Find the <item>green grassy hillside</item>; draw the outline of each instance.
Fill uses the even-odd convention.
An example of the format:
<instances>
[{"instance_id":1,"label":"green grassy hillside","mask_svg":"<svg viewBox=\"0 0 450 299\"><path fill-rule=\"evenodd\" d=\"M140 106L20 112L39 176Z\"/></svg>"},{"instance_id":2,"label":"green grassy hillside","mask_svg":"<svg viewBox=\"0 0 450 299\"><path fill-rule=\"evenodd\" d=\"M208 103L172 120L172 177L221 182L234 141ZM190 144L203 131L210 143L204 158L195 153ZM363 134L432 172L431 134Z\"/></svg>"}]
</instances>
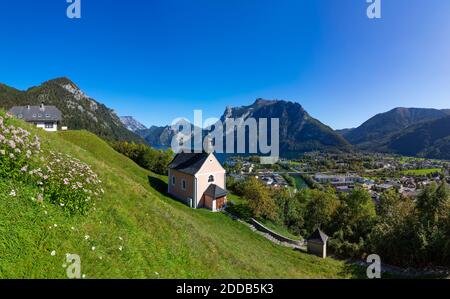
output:
<instances>
[{"instance_id":1,"label":"green grassy hillside","mask_svg":"<svg viewBox=\"0 0 450 299\"><path fill-rule=\"evenodd\" d=\"M361 276L366 272L359 268L331 259L324 260L296 251L275 245L252 231L244 225L221 214L213 214L205 210L193 210L165 196L166 177L157 176L141 168L124 156L116 152L104 141L92 134L84 131L69 131L56 134L38 132L42 139L43 147L72 155L91 165L103 181L105 194L87 216L68 216L60 207L46 203L39 205L29 197L34 187L10 181L1 181L0 190L15 190L16 196L3 192L0 196L0 278L67 278L64 266L66 253L77 254L81 257L82 272L86 278L348 278ZM38 131L23 124L19 124L29 130Z\"/></svg>"}]
</instances>

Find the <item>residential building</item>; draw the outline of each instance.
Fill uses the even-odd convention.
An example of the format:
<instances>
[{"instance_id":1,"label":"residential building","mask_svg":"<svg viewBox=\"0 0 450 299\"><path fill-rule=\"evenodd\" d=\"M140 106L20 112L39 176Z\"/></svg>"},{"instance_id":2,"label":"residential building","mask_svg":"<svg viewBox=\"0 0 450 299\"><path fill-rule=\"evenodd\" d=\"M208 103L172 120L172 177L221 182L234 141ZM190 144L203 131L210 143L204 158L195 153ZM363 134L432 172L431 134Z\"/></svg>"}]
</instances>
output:
<instances>
[{"instance_id":1,"label":"residential building","mask_svg":"<svg viewBox=\"0 0 450 299\"><path fill-rule=\"evenodd\" d=\"M58 126L62 120L62 114L60 110L54 106L45 106L43 102L40 106L29 106L31 105L23 106L14 106L8 111L17 118L25 121L29 123L33 124L37 127L49 132L54 132L58 131Z\"/></svg>"}]
</instances>

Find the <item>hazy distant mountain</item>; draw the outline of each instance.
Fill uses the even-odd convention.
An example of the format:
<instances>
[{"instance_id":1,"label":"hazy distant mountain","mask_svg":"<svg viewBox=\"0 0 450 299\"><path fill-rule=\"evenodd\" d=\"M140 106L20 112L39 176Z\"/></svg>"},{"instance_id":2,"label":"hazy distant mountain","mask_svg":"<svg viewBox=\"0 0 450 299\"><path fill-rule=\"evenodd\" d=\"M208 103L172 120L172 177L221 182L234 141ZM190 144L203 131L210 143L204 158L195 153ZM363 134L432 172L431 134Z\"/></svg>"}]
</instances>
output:
<instances>
[{"instance_id":1,"label":"hazy distant mountain","mask_svg":"<svg viewBox=\"0 0 450 299\"><path fill-rule=\"evenodd\" d=\"M194 126L190 123L181 119L178 123L178 128L170 126L162 126L164 127L153 126L147 129L141 130L137 130L136 133L145 140L147 144L153 147L158 148L164 148L171 147L173 138L178 134L181 129L189 128L191 133L188 137L183 139L182 143L188 146L193 146L193 142ZM206 136L206 131L199 129L202 133L202 138Z\"/></svg>"},{"instance_id":2,"label":"hazy distant mountain","mask_svg":"<svg viewBox=\"0 0 450 299\"><path fill-rule=\"evenodd\" d=\"M39 86L33 87L25 91L20 91L0 83L0 107L7 110L14 106L38 105L42 102L47 105L54 105L63 113L63 124L69 127L69 129L84 129L92 132L103 138L110 140L123 140L144 142L141 138L125 128L120 119L113 110L89 97L78 88L77 85L67 78L58 78L44 83Z\"/></svg>"},{"instance_id":3,"label":"hazy distant mountain","mask_svg":"<svg viewBox=\"0 0 450 299\"><path fill-rule=\"evenodd\" d=\"M396 108L388 112L379 114L373 117L357 128L344 133L344 137L351 143L365 149L369 149L386 142L391 135L398 133L411 126L445 117L448 115L448 111L435 109L413 108Z\"/></svg>"},{"instance_id":4,"label":"hazy distant mountain","mask_svg":"<svg viewBox=\"0 0 450 299\"><path fill-rule=\"evenodd\" d=\"M280 153L284 156L290 153L295 153L319 150L349 150L351 147L345 139L330 128L308 114L300 104L287 101L258 99L250 106L233 107L228 107L221 119L230 118L242 118L246 119L250 117L257 119L264 118L278 118L280 122Z\"/></svg>"},{"instance_id":5,"label":"hazy distant mountain","mask_svg":"<svg viewBox=\"0 0 450 299\"><path fill-rule=\"evenodd\" d=\"M163 146L168 148L171 144L172 137L176 135L176 132L172 130L170 126L161 127L153 126L152 127L145 129L136 131L137 134L143 138L144 138L147 143L151 146L155 147L159 147Z\"/></svg>"},{"instance_id":6,"label":"hazy distant mountain","mask_svg":"<svg viewBox=\"0 0 450 299\"><path fill-rule=\"evenodd\" d=\"M131 116L121 116L120 119L123 125L129 130L136 133L136 132L141 131L147 129L144 125L135 119Z\"/></svg>"}]
</instances>

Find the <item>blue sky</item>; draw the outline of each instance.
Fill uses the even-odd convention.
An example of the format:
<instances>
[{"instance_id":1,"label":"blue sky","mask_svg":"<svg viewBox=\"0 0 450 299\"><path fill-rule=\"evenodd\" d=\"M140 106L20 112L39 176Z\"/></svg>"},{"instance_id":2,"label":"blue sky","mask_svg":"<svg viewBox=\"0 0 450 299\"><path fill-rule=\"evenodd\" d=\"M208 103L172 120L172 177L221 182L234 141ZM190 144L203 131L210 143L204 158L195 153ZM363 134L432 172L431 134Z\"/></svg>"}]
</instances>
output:
<instances>
[{"instance_id":1,"label":"blue sky","mask_svg":"<svg viewBox=\"0 0 450 299\"><path fill-rule=\"evenodd\" d=\"M450 108L450 0L382 0L382 20L369 20L366 15L366 0L121 0L82 0L82 20L69 20L65 13L67 5L65 0L0 0L0 82L22 89L35 85L52 78L66 76L70 78L92 97L116 110L121 115L132 115L147 125L165 125L177 117L193 118L193 109L202 109L205 117L219 117L227 106L250 105L256 98L285 99L301 103L310 114L334 128L355 127L375 114L400 106L417 107Z\"/></svg>"}]
</instances>

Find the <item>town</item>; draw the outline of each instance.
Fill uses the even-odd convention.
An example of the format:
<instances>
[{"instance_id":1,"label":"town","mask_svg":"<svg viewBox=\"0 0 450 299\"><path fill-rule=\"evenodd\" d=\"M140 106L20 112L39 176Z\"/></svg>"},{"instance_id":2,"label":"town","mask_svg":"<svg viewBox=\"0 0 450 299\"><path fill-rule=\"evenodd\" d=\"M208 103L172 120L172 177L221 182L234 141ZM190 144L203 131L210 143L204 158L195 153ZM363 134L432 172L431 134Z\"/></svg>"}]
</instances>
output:
<instances>
[{"instance_id":1,"label":"town","mask_svg":"<svg viewBox=\"0 0 450 299\"><path fill-rule=\"evenodd\" d=\"M304 154L296 159L281 159L276 165L262 165L258 157L243 157L235 156L228 159L226 166L230 177L238 181L250 176L254 176L267 186L273 189L284 188L291 188L294 192L306 188L324 188L328 186L334 188L336 192L350 192L355 189L362 188L369 192L377 205L381 194L390 189L394 189L404 196L413 198L417 196L424 187L429 185L433 182L440 183L443 179L450 183L450 177L449 173L450 163L446 161L390 155L375 153L367 153L337 154L313 152Z\"/></svg>"}]
</instances>

